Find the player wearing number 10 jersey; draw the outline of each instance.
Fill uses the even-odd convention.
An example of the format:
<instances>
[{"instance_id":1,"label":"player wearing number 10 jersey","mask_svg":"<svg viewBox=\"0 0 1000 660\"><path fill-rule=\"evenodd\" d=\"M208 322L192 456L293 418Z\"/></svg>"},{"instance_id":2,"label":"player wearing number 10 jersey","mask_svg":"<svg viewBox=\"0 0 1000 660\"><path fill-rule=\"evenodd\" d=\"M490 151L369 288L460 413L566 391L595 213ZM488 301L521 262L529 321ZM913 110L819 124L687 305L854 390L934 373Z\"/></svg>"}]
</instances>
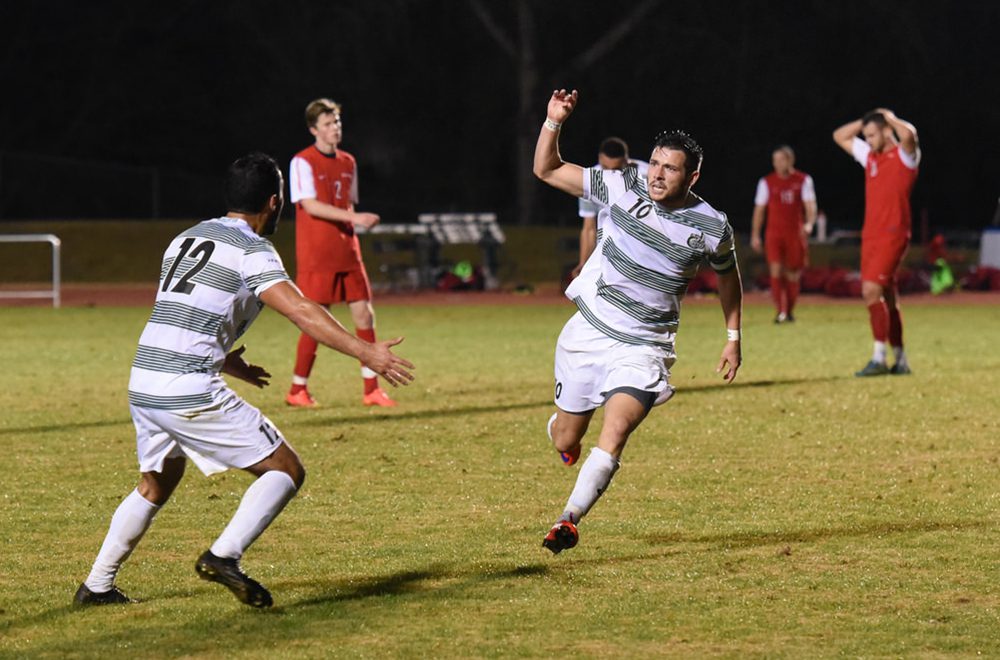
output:
<instances>
[{"instance_id":1,"label":"player wearing number 10 jersey","mask_svg":"<svg viewBox=\"0 0 1000 660\"><path fill-rule=\"evenodd\" d=\"M265 305L269 305L326 346L360 359L392 383L407 383L409 363L392 354L388 348L401 340L372 345L346 332L322 307L304 298L289 279L272 244L262 236L274 232L283 202L281 171L273 159L254 153L231 164L226 181L227 216L202 222L176 237L165 251L156 303L139 341L127 393L136 432L140 485L120 503L88 578L79 587L74 600L79 605L99 605L131 602L114 584L116 575L184 474L187 458L207 475L236 467L256 475L228 526L195 565L201 578L224 584L242 602L257 608L273 604L268 590L242 572L239 561L245 551L283 509L303 483L305 471L297 455L271 421L226 385L224 373L263 388L271 374L242 360L243 347L231 350Z\"/></svg>"},{"instance_id":2,"label":"player wearing number 10 jersey","mask_svg":"<svg viewBox=\"0 0 1000 660\"><path fill-rule=\"evenodd\" d=\"M610 207L600 244L566 291L579 310L565 325L557 342L555 361L555 413L548 422L548 432L565 465L575 464L581 452L581 443L596 408L605 406L604 418L598 441L583 464L562 514L543 539L543 546L556 554L577 544L577 525L606 490L620 465L619 459L630 436L655 405L665 402L674 391L669 381L682 299L702 260L706 258L718 274L720 300L728 333L717 369L729 383L734 379L741 363L740 332L742 292L731 227L724 216L690 190L700 176L702 150L688 134L678 131L660 133L654 143L646 178L641 178L633 165L622 171L587 169L560 160L557 140L562 124L576 107L577 93L557 89L549 100L546 120L538 135L533 172L544 182L564 192Z\"/></svg>"}]
</instances>

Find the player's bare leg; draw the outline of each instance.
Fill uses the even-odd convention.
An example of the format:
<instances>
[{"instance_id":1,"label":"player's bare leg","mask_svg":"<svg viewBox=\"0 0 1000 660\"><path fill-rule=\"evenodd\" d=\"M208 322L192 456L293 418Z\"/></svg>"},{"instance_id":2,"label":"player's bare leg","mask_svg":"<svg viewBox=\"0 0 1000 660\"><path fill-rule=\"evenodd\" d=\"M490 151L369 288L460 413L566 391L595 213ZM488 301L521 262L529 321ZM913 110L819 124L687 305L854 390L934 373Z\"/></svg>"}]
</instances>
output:
<instances>
[{"instance_id":1,"label":"player's bare leg","mask_svg":"<svg viewBox=\"0 0 1000 660\"><path fill-rule=\"evenodd\" d=\"M582 440L589 426L590 421L593 415L593 410L582 413L573 413L558 409L549 419L547 425L547 433L565 465L570 466L576 463L580 455Z\"/></svg>"},{"instance_id":2,"label":"player's bare leg","mask_svg":"<svg viewBox=\"0 0 1000 660\"><path fill-rule=\"evenodd\" d=\"M218 539L197 560L195 570L201 578L221 584L226 587L242 602L253 607L269 607L274 603L267 589L244 573L240 565L241 556L279 514L301 486L305 477L305 470L298 456L287 443L282 442L269 457L244 469L258 477L245 493L235 514Z\"/></svg>"},{"instance_id":3,"label":"player's bare leg","mask_svg":"<svg viewBox=\"0 0 1000 660\"><path fill-rule=\"evenodd\" d=\"M780 261L768 262L771 294L776 312L774 323L782 323L787 320L788 312L787 303L785 295L785 285L783 264Z\"/></svg>"},{"instance_id":4,"label":"player's bare leg","mask_svg":"<svg viewBox=\"0 0 1000 660\"><path fill-rule=\"evenodd\" d=\"M862 280L862 297L869 312L870 323L873 337L873 354L871 360L859 371L854 374L861 377L884 375L890 373L886 363L887 346L889 327L889 313L885 298L885 290L883 286L871 280Z\"/></svg>"},{"instance_id":5,"label":"player's bare leg","mask_svg":"<svg viewBox=\"0 0 1000 660\"><path fill-rule=\"evenodd\" d=\"M130 555L148 529L160 508L168 501L184 474L186 459L182 457L165 459L162 472L142 472L137 488L122 501L112 518L108 532L88 577L80 586L74 598L74 603L80 606L130 603L131 599L115 586L115 579L120 568Z\"/></svg>"},{"instance_id":6,"label":"player's bare leg","mask_svg":"<svg viewBox=\"0 0 1000 660\"><path fill-rule=\"evenodd\" d=\"M555 554L575 546L579 540L576 525L589 511L606 490L620 465L619 459L630 435L646 416L652 401L643 401L629 393L619 392L611 396L606 403L604 420L598 441L581 468L575 485L562 515L543 540L543 545Z\"/></svg>"},{"instance_id":7,"label":"player's bare leg","mask_svg":"<svg viewBox=\"0 0 1000 660\"><path fill-rule=\"evenodd\" d=\"M370 300L360 300L347 303L349 308L355 328L356 335L363 340L374 343L376 340L374 311ZM392 407L397 405L378 384L377 374L362 363L361 370L364 386L363 403L367 406Z\"/></svg>"}]
</instances>

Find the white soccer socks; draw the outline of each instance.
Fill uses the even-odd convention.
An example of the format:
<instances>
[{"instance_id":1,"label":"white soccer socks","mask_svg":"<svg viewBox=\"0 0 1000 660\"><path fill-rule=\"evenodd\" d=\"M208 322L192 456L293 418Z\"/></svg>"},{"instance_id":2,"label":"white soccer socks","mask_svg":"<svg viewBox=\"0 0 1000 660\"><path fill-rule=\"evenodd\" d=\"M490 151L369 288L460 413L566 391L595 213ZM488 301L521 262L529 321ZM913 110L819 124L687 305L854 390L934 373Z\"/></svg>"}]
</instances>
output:
<instances>
[{"instance_id":1,"label":"white soccer socks","mask_svg":"<svg viewBox=\"0 0 1000 660\"><path fill-rule=\"evenodd\" d=\"M210 548L211 552L218 557L240 559L245 550L255 541L294 496L297 490L291 477L286 472L271 470L262 475L247 489L235 514L220 536Z\"/></svg>"},{"instance_id":2,"label":"white soccer socks","mask_svg":"<svg viewBox=\"0 0 1000 660\"><path fill-rule=\"evenodd\" d=\"M893 346L892 350L894 354L895 362L896 366L904 366L908 367L908 361L904 350L902 346Z\"/></svg>"},{"instance_id":3,"label":"white soccer socks","mask_svg":"<svg viewBox=\"0 0 1000 660\"><path fill-rule=\"evenodd\" d=\"M876 340L873 343L873 350L872 361L881 364L885 364L887 360L887 346L886 342Z\"/></svg>"},{"instance_id":4,"label":"white soccer socks","mask_svg":"<svg viewBox=\"0 0 1000 660\"><path fill-rule=\"evenodd\" d=\"M85 584L94 593L108 592L113 586L118 570L137 545L152 522L160 507L150 502L140 495L138 490L134 490L123 500L113 515L108 532Z\"/></svg>"},{"instance_id":5,"label":"white soccer socks","mask_svg":"<svg viewBox=\"0 0 1000 660\"><path fill-rule=\"evenodd\" d=\"M615 473L620 466L620 462L609 453L594 446L581 468L575 486L569 498L561 519L577 523L585 516L608 487Z\"/></svg>"}]
</instances>

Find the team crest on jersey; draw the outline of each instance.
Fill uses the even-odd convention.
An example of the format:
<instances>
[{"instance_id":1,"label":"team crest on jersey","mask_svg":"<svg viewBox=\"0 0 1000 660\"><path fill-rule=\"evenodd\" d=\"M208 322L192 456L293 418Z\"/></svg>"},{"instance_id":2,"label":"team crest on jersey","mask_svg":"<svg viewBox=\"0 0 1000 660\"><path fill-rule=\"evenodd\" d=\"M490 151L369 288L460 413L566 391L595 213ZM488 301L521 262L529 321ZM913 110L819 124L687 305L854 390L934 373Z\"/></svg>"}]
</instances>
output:
<instances>
[{"instance_id":1,"label":"team crest on jersey","mask_svg":"<svg viewBox=\"0 0 1000 660\"><path fill-rule=\"evenodd\" d=\"M694 250L700 251L704 251L706 246L705 242L704 235L699 233L689 235L687 239L687 245Z\"/></svg>"}]
</instances>

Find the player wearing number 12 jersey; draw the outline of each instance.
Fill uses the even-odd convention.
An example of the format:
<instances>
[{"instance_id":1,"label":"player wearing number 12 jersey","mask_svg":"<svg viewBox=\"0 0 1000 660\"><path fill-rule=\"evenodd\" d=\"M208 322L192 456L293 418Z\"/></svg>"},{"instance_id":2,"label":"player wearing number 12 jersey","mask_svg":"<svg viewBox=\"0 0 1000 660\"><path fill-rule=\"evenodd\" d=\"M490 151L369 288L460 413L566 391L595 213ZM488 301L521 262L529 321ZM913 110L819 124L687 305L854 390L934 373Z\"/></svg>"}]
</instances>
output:
<instances>
[{"instance_id":1,"label":"player wearing number 12 jersey","mask_svg":"<svg viewBox=\"0 0 1000 660\"><path fill-rule=\"evenodd\" d=\"M79 605L118 604L132 602L115 585L116 575L184 475L187 458L207 475L233 468L243 469L256 476L224 532L195 562L198 576L227 586L241 602L254 607L269 607L273 602L268 590L243 572L238 560L303 485L305 471L297 455L271 421L227 386L223 373L263 388L270 376L263 368L244 362L242 346L232 350L266 303L324 345L359 359L394 384L408 382L410 364L389 351L400 339L373 345L351 335L320 306L304 298L289 279L272 244L262 236L274 232L283 202L282 173L272 158L254 153L232 163L226 177L227 216L204 221L177 236L165 251L155 306L140 338L127 391L136 435L140 485L120 503L88 578L80 586L73 601Z\"/></svg>"}]
</instances>

